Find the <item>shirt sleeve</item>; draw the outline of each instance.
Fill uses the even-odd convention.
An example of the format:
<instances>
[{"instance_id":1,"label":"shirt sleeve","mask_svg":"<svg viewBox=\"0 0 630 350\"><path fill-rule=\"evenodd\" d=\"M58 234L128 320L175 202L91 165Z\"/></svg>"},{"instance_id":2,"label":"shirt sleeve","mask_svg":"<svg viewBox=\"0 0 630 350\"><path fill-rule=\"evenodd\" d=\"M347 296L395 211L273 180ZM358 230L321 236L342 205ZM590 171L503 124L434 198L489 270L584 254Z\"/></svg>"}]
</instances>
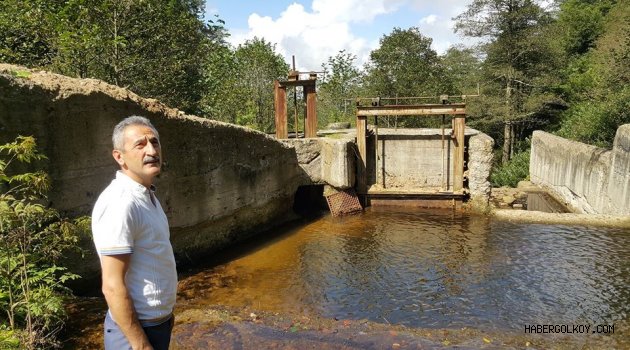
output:
<instances>
[{"instance_id":1,"label":"shirt sleeve","mask_svg":"<svg viewBox=\"0 0 630 350\"><path fill-rule=\"evenodd\" d=\"M102 208L92 219L92 227L94 243L97 251L99 255L111 255L128 254L133 253L134 241L134 217L133 212L134 208L132 203L111 202Z\"/></svg>"}]
</instances>

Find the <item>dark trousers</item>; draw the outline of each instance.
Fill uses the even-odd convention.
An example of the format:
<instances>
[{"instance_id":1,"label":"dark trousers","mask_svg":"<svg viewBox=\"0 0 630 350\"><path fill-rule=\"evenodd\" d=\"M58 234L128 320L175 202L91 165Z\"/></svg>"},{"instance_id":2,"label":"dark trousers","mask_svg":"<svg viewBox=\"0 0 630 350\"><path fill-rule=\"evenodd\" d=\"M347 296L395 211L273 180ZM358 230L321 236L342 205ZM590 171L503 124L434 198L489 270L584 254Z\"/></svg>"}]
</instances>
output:
<instances>
[{"instance_id":1,"label":"dark trousers","mask_svg":"<svg viewBox=\"0 0 630 350\"><path fill-rule=\"evenodd\" d=\"M155 350L168 350L170 342L171 334L174 323L174 317L172 317L159 325L144 327L143 328L151 344ZM119 350L132 349L127 339L116 323L113 320L108 311L104 324L104 340L105 350Z\"/></svg>"}]
</instances>

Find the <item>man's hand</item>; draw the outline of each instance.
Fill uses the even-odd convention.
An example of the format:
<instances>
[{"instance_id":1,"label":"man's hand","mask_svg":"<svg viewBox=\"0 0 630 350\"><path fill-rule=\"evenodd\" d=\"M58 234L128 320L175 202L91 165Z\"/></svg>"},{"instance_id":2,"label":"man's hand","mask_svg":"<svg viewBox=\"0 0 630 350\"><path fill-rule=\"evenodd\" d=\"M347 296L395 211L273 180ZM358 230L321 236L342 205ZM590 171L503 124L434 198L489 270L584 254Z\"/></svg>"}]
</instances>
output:
<instances>
[{"instance_id":1,"label":"man's hand","mask_svg":"<svg viewBox=\"0 0 630 350\"><path fill-rule=\"evenodd\" d=\"M106 300L112 317L127 339L132 349L153 350L151 345L137 317L133 303L125 283L125 276L129 266L131 254L120 254L122 255L101 256L102 274L102 291Z\"/></svg>"}]
</instances>

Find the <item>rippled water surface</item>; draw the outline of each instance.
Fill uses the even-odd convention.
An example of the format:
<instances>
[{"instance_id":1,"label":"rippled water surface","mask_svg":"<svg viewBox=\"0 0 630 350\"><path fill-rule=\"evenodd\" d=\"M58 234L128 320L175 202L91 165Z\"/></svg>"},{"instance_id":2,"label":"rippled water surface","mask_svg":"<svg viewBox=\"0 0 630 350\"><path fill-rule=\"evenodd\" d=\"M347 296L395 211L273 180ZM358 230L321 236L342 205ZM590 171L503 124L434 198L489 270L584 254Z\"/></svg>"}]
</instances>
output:
<instances>
[{"instance_id":1,"label":"rippled water surface","mask_svg":"<svg viewBox=\"0 0 630 350\"><path fill-rule=\"evenodd\" d=\"M415 327L482 327L496 329L522 329L527 324L612 324L618 321L627 322L630 314L630 234L629 230L575 226L520 224L496 221L480 216L472 216L445 211L424 211L401 208L391 209L371 208L361 215L342 218L324 217L297 229L292 229L261 246L257 246L229 262L186 277L180 286L183 298L199 304L222 304L281 312L314 314L342 319L367 319L378 322L402 324Z\"/></svg>"}]
</instances>

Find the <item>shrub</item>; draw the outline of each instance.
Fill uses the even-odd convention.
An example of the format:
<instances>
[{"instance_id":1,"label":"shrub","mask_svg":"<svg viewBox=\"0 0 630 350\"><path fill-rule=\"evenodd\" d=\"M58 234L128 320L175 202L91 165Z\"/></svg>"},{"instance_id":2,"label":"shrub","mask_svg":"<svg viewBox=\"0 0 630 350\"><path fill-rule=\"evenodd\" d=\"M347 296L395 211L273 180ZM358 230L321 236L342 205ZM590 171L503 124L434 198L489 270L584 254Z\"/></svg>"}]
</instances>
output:
<instances>
[{"instance_id":1,"label":"shrub","mask_svg":"<svg viewBox=\"0 0 630 350\"><path fill-rule=\"evenodd\" d=\"M512 159L505 164L497 167L491 174L491 182L493 187L501 187L503 186L516 187L519 181L529 179L529 172L530 150L528 150L516 154Z\"/></svg>"},{"instance_id":2,"label":"shrub","mask_svg":"<svg viewBox=\"0 0 630 350\"><path fill-rule=\"evenodd\" d=\"M44 206L45 194L50 186L50 179L46 173L41 171L11 175L6 171L14 162L27 163L46 158L37 152L35 138L19 136L14 143L0 145L0 311L0 344L4 348L26 348L30 349L53 348L59 345L56 337L63 325L65 313L63 305L63 297L71 291L63 285L66 281L80 277L57 265L61 257L70 249L78 249L78 235L89 227L89 219L80 218L72 222L62 218L56 210Z\"/></svg>"}]
</instances>

